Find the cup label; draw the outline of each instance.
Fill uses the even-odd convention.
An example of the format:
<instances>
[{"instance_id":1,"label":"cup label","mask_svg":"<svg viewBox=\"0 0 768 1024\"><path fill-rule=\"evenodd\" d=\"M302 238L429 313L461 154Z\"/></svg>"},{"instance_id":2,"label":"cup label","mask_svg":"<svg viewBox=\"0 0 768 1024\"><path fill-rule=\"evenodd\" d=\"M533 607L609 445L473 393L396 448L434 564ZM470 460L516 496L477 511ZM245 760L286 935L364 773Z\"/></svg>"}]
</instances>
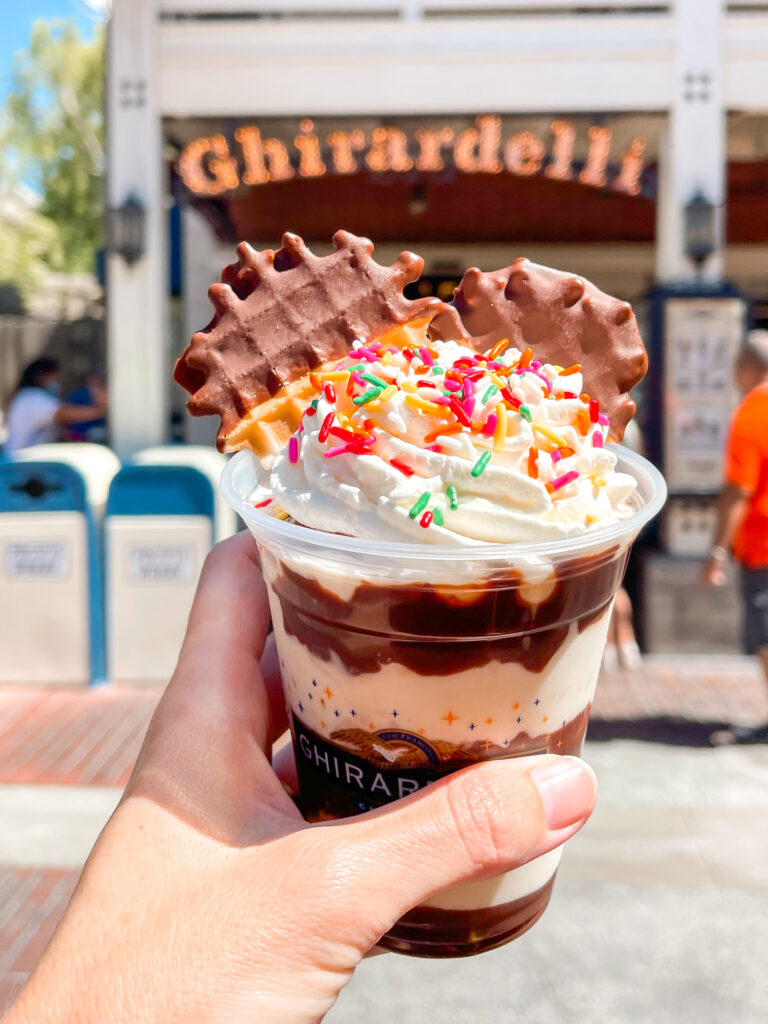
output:
<instances>
[{"instance_id":1,"label":"cup label","mask_svg":"<svg viewBox=\"0 0 768 1024\"><path fill-rule=\"evenodd\" d=\"M332 743L308 728L294 715L293 722L297 760L302 783L309 783L311 788L332 786L344 789L352 797L348 814L382 805L417 791L451 770L442 765L439 755L429 742L421 737L399 730L384 730L374 733L364 733L360 730L354 730L360 737L349 737L345 744L340 736L338 743ZM372 756L368 761L363 753Z\"/></svg>"}]
</instances>

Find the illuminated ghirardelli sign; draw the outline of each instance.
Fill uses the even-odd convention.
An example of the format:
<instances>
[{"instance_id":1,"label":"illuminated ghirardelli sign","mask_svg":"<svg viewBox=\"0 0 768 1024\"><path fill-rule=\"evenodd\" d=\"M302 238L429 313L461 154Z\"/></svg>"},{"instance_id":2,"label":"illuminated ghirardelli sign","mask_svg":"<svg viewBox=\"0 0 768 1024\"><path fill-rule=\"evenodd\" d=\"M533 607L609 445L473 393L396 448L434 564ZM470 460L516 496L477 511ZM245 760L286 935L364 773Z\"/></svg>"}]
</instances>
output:
<instances>
[{"instance_id":1,"label":"illuminated ghirardelli sign","mask_svg":"<svg viewBox=\"0 0 768 1024\"><path fill-rule=\"evenodd\" d=\"M232 145L222 133L195 139L184 148L178 162L179 174L189 190L200 196L216 196L243 186L252 186L298 178L321 178L329 174L439 172L451 166L461 173L532 175L540 174L557 180L577 180L584 184L634 195L639 193L646 139L636 135L628 146L614 156L615 172L608 173L612 155L612 130L592 124L581 141L585 156L578 162L573 158L578 135L575 124L566 120L552 120L546 136L529 131L519 131L503 137L501 117L494 115L477 116L473 125L458 131L449 125L433 126L426 123L409 132L398 126L380 126L366 132L361 127L331 131L320 138L311 119L301 120L298 133L291 139L267 136L257 124L243 124L235 130Z\"/></svg>"}]
</instances>

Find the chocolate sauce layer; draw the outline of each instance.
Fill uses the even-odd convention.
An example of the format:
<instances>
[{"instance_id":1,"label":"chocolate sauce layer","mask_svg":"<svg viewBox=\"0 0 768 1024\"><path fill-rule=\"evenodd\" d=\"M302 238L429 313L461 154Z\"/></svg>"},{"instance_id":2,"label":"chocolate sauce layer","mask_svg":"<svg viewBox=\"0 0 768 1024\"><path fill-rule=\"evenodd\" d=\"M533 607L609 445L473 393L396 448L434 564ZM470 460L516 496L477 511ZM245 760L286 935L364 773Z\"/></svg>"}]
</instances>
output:
<instances>
[{"instance_id":1,"label":"chocolate sauce layer","mask_svg":"<svg viewBox=\"0 0 768 1024\"><path fill-rule=\"evenodd\" d=\"M513 940L530 928L541 916L549 903L555 875L540 889L517 900L492 907L468 910L442 910L438 908L421 906L405 914L378 943L384 948L409 955L426 956L431 958L469 956L489 950Z\"/></svg>"},{"instance_id":2,"label":"chocolate sauce layer","mask_svg":"<svg viewBox=\"0 0 768 1024\"><path fill-rule=\"evenodd\" d=\"M628 555L614 548L596 555L573 559L555 566L549 594L538 605L527 602L523 576L511 568L479 582L454 586L413 583L383 586L362 581L348 602L326 589L314 578L305 576L285 566L270 583L280 600L286 633L294 636L314 655L328 662L334 653L350 674L371 673L394 661L423 676L445 675L494 662L517 662L530 672L542 672L565 640L572 621L582 630L602 614L622 580Z\"/></svg>"},{"instance_id":3,"label":"chocolate sauce layer","mask_svg":"<svg viewBox=\"0 0 768 1024\"><path fill-rule=\"evenodd\" d=\"M362 813L410 794L446 775L480 761L542 753L580 755L590 710L589 706L559 729L531 737L527 732L519 732L506 747L486 741L458 744L427 738L398 729L372 732L357 728L339 730L326 739L307 727L294 714L292 726L300 793L298 806L307 821L333 820Z\"/></svg>"}]
</instances>

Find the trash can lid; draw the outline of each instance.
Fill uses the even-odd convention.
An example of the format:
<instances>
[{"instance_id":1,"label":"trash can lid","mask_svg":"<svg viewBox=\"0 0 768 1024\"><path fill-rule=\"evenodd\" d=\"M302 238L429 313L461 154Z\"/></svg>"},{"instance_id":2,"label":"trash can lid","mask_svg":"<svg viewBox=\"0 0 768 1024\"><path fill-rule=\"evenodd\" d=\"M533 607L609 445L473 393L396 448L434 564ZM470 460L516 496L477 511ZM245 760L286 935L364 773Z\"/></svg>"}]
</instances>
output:
<instances>
[{"instance_id":1,"label":"trash can lid","mask_svg":"<svg viewBox=\"0 0 768 1024\"><path fill-rule=\"evenodd\" d=\"M133 464L146 465L173 465L193 467L205 475L210 481L214 489L214 536L217 541L233 535L237 529L237 516L218 490L221 475L229 460L229 456L224 455L209 446L184 444L172 444L147 448L138 452L133 459Z\"/></svg>"},{"instance_id":2,"label":"trash can lid","mask_svg":"<svg viewBox=\"0 0 768 1024\"><path fill-rule=\"evenodd\" d=\"M32 461L39 463L63 464L72 468L84 481L88 502L98 517L103 513L111 481L120 468L121 463L117 455L105 445L86 443L52 443L33 446L16 452L12 460L18 462Z\"/></svg>"},{"instance_id":3,"label":"trash can lid","mask_svg":"<svg viewBox=\"0 0 768 1024\"><path fill-rule=\"evenodd\" d=\"M64 463L28 461L0 462L0 513L28 512L89 511L85 483L81 475L72 467Z\"/></svg>"},{"instance_id":4,"label":"trash can lid","mask_svg":"<svg viewBox=\"0 0 768 1024\"><path fill-rule=\"evenodd\" d=\"M105 516L128 515L203 515L213 519L215 490L213 485L206 475L194 467L171 465L129 465L122 468L115 476L110 487L106 507Z\"/></svg>"}]
</instances>

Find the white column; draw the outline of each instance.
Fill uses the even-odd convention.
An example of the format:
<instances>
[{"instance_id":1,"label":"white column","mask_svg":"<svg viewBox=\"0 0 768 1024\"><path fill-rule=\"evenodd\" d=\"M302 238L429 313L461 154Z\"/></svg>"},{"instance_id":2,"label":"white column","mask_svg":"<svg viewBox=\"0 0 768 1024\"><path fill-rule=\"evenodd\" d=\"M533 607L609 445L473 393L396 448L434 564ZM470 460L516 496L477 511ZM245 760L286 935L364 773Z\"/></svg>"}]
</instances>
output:
<instances>
[{"instance_id":1,"label":"white column","mask_svg":"<svg viewBox=\"0 0 768 1024\"><path fill-rule=\"evenodd\" d=\"M204 327L213 317L213 308L207 297L208 286L219 280L223 266L236 260L235 246L231 244L223 246L204 217L188 203L182 207L183 266L184 270L183 288L184 328L185 340L189 341L194 333ZM193 417L186 414L184 426L184 435L187 442L210 446L215 444L220 420L215 416Z\"/></svg>"},{"instance_id":2,"label":"white column","mask_svg":"<svg viewBox=\"0 0 768 1024\"><path fill-rule=\"evenodd\" d=\"M166 441L169 393L166 324L167 272L160 116L157 106L155 41L156 37L156 0L113 0L108 36L107 91L108 168L107 189L109 208L118 207L132 194L146 207L145 255L129 267L119 255L110 253L107 258L107 336L110 398L109 419L113 447L123 459L145 446Z\"/></svg>"},{"instance_id":3,"label":"white column","mask_svg":"<svg viewBox=\"0 0 768 1024\"><path fill-rule=\"evenodd\" d=\"M660 145L657 215L657 278L663 283L696 279L696 271L685 254L684 207L698 190L717 207L717 248L701 269L701 277L707 281L718 281L722 276L724 235L724 206L726 195L726 117L721 98L721 33L724 28L723 0L676 0L676 60L674 100Z\"/></svg>"}]
</instances>

